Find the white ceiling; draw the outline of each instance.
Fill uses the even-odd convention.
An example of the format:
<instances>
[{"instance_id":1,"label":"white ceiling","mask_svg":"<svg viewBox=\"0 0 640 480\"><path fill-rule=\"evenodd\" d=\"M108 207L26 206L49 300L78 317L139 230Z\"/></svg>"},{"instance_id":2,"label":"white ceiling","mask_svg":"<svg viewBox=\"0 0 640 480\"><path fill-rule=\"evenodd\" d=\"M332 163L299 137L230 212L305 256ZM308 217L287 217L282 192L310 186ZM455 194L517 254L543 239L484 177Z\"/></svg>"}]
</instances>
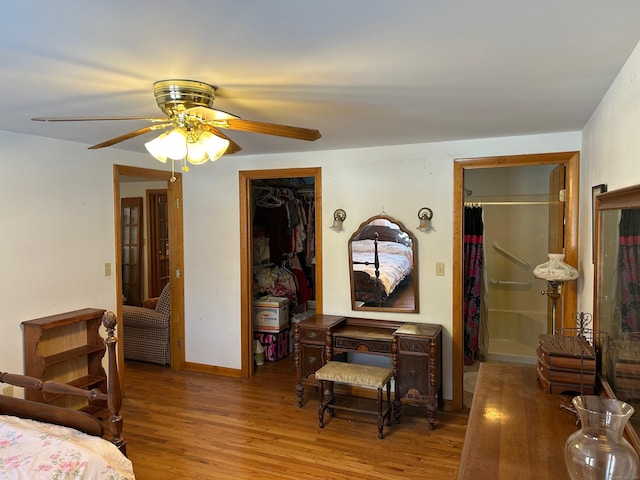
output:
<instances>
[{"instance_id":1,"label":"white ceiling","mask_svg":"<svg viewBox=\"0 0 640 480\"><path fill-rule=\"evenodd\" d=\"M172 78L199 80L219 86L215 107L248 119L320 129L323 138L312 142L230 131L225 132L244 149L236 155L334 149L581 130L640 38L640 0L390 0L236 0L138 1L22 0L3 3L0 36L0 84L6 96L0 104L0 130L67 140L92 145L145 125L138 121L65 123L31 122L32 116L160 115L152 91L153 81ZM150 133L112 147L144 152L143 143L155 135Z\"/></svg>"}]
</instances>

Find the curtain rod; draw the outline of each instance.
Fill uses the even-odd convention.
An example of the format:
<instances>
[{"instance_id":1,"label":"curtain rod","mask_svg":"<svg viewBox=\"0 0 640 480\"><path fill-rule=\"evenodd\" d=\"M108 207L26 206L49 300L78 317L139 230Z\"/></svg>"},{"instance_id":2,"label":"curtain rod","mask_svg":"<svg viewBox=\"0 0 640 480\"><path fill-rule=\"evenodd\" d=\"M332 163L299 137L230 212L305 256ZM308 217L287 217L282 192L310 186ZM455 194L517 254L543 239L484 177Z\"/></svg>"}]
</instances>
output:
<instances>
[{"instance_id":1,"label":"curtain rod","mask_svg":"<svg viewBox=\"0 0 640 480\"><path fill-rule=\"evenodd\" d=\"M490 202L464 202L464 207L475 207L497 205L545 205L556 204L559 202L541 201L492 201Z\"/></svg>"}]
</instances>

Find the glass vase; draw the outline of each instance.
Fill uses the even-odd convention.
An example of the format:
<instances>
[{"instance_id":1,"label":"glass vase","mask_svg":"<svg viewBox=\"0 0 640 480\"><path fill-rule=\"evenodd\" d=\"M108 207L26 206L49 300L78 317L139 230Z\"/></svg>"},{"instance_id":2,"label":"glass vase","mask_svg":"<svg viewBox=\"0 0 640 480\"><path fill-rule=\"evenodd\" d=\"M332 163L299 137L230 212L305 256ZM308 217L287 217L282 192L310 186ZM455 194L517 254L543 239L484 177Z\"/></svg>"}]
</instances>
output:
<instances>
[{"instance_id":1,"label":"glass vase","mask_svg":"<svg viewBox=\"0 0 640 480\"><path fill-rule=\"evenodd\" d=\"M623 436L625 426L634 411L632 406L622 401L594 395L584 395L574 397L572 402L578 413L582 427L568 438L565 445L565 460L567 469L572 480L629 480L638 479L639 458L636 452L629 442Z\"/></svg>"}]
</instances>

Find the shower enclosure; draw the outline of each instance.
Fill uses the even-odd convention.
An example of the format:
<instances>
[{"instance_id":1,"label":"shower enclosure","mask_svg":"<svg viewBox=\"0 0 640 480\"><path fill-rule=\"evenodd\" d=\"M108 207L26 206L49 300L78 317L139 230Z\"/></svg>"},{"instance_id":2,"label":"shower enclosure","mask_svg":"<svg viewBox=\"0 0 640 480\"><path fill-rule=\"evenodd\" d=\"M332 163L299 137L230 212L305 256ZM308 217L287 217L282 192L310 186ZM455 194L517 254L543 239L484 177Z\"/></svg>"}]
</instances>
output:
<instances>
[{"instance_id":1,"label":"shower enclosure","mask_svg":"<svg viewBox=\"0 0 640 480\"><path fill-rule=\"evenodd\" d=\"M466 200L465 205L481 206L483 210L484 236L484 263L480 333L479 359L535 364L538 335L547 332L547 296L540 293L546 289L546 283L534 277L532 269L547 259L550 244L554 244L557 233L550 230L550 213L558 204L558 199L549 195L549 176L552 166L534 166L472 171L465 175Z\"/></svg>"}]
</instances>

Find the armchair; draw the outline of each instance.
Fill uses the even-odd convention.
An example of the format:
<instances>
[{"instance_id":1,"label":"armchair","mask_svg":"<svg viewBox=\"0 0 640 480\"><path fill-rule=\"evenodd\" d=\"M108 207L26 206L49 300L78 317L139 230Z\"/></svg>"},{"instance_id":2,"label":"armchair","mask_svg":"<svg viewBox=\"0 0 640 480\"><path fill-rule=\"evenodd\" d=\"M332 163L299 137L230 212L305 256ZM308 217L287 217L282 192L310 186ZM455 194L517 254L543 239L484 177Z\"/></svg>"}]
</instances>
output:
<instances>
[{"instance_id":1,"label":"armchair","mask_svg":"<svg viewBox=\"0 0 640 480\"><path fill-rule=\"evenodd\" d=\"M144 307L128 306L123 306L123 335L124 359L139 360L164 365L170 364L170 287L168 282L157 299L148 299L143 302Z\"/></svg>"}]
</instances>

